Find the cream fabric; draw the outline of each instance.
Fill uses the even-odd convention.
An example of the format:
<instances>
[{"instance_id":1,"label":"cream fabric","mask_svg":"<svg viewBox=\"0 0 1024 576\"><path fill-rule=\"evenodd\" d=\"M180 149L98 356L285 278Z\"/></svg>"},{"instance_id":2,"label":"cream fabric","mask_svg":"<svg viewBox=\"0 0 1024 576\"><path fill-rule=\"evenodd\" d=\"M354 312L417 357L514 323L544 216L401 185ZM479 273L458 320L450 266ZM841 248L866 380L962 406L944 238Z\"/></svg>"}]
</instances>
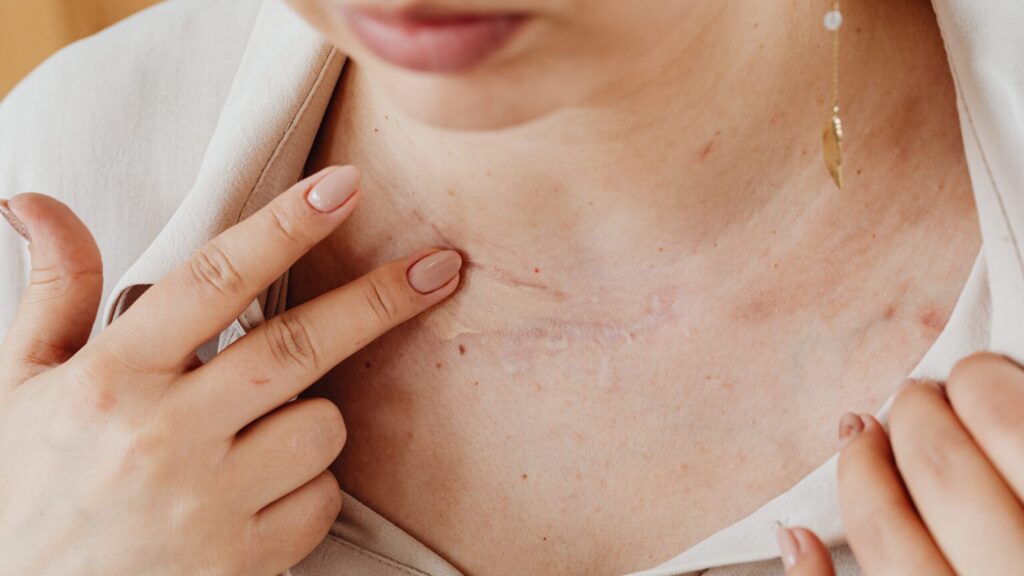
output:
<instances>
[{"instance_id":1,"label":"cream fabric","mask_svg":"<svg viewBox=\"0 0 1024 576\"><path fill-rule=\"evenodd\" d=\"M115 318L143 291L210 238L249 215L299 177L345 59L278 0L176 0L158 6L59 53L31 75L0 104L0 196L38 189L69 203L95 232L104 253L108 285L98 329ZM957 85L961 126L985 243L947 327L911 375L944 378L957 359L977 349L991 349L1024 361L1024 58L1024 4L1016 0L934 0ZM690 573L760 575L781 575L773 532L776 523L809 525L831 545L842 575L860 574L845 542L837 508L834 457L799 483L747 517L661 565L636 574L654 576ZM311 556L291 571L294 576L340 574L457 576L457 570L408 535L350 497L331 534ZM0 331L10 324L27 276L28 261L24 243L10 231L0 229ZM210 355L284 307L286 278L282 278L207 348Z\"/></svg>"}]
</instances>

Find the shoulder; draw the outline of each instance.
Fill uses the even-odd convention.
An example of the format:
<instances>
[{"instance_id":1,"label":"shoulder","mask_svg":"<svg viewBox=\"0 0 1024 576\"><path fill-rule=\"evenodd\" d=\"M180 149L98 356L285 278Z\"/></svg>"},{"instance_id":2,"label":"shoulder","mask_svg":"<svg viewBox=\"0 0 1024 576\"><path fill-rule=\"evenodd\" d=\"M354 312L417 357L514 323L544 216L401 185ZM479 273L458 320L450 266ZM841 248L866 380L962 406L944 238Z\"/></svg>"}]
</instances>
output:
<instances>
[{"instance_id":1,"label":"shoulder","mask_svg":"<svg viewBox=\"0 0 1024 576\"><path fill-rule=\"evenodd\" d=\"M264 0L173 0L161 3L95 35L68 46L39 66L0 102L0 198L31 191L52 195L69 205L93 231L103 251L108 280L115 278L148 245L191 187ZM24 275L0 273L0 335L8 322ZM0 255L4 269L25 270L25 253L12 235L0 232Z\"/></svg>"},{"instance_id":2,"label":"shoulder","mask_svg":"<svg viewBox=\"0 0 1024 576\"><path fill-rule=\"evenodd\" d=\"M35 171L52 168L57 159L66 171L60 176L66 183L72 176L68 170L96 171L97 167L108 170L103 161L134 160L148 151L176 154L185 153L175 145L192 143L203 129L210 130L227 92L257 11L260 0L177 0L160 4L58 52L24 79L0 104L0 158L5 176L2 193L10 192L9 187L34 188L38 180ZM12 167L16 181L9 182Z\"/></svg>"}]
</instances>

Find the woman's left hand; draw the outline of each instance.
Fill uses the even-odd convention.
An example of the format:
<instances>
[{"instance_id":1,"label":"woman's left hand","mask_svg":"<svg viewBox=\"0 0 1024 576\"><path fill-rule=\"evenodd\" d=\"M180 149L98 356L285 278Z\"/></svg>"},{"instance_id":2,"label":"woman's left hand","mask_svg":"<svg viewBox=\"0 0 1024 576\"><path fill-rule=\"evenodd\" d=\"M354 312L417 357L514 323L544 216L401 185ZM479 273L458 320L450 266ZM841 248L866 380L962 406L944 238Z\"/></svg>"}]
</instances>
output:
<instances>
[{"instance_id":1,"label":"woman's left hand","mask_svg":"<svg viewBox=\"0 0 1024 576\"><path fill-rule=\"evenodd\" d=\"M840 440L845 443L839 458L838 479L842 516L850 546L865 575L1021 575L1024 571L1024 369L1007 358L992 353L977 353L958 362L944 386L931 382L909 382L896 398L891 411L889 435L872 416L847 414L840 423ZM804 528L779 529L779 539L787 576L832 576L834 572L829 553L814 534Z\"/></svg>"}]
</instances>

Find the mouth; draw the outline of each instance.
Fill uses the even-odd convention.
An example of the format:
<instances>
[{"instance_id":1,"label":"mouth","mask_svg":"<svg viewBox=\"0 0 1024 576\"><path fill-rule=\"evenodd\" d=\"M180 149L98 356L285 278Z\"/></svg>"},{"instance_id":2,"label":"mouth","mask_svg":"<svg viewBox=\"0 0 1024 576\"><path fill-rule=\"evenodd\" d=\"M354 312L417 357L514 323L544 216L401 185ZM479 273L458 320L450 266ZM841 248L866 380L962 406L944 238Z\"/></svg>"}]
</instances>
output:
<instances>
[{"instance_id":1,"label":"mouth","mask_svg":"<svg viewBox=\"0 0 1024 576\"><path fill-rule=\"evenodd\" d=\"M399 67L422 72L453 73L470 69L497 52L509 42L527 19L526 15L513 13L501 14L418 14L414 12L389 12L357 8L343 8L343 13L352 31L365 46L378 57Z\"/></svg>"}]
</instances>

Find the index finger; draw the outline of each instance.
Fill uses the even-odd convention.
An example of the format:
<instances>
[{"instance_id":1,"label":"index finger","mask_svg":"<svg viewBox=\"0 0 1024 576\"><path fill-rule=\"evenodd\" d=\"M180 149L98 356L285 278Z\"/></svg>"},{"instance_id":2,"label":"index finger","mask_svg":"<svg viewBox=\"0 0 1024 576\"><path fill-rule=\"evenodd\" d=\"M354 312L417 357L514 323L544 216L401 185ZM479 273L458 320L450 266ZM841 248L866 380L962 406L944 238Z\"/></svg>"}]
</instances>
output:
<instances>
[{"instance_id":1,"label":"index finger","mask_svg":"<svg viewBox=\"0 0 1024 576\"><path fill-rule=\"evenodd\" d=\"M350 215L358 199L359 171L351 166L328 168L296 184L252 216L219 235L143 294L137 302L90 345L114 346L118 356L135 368L148 371L171 371L180 369L190 361L196 350L241 314L256 296Z\"/></svg>"}]
</instances>

